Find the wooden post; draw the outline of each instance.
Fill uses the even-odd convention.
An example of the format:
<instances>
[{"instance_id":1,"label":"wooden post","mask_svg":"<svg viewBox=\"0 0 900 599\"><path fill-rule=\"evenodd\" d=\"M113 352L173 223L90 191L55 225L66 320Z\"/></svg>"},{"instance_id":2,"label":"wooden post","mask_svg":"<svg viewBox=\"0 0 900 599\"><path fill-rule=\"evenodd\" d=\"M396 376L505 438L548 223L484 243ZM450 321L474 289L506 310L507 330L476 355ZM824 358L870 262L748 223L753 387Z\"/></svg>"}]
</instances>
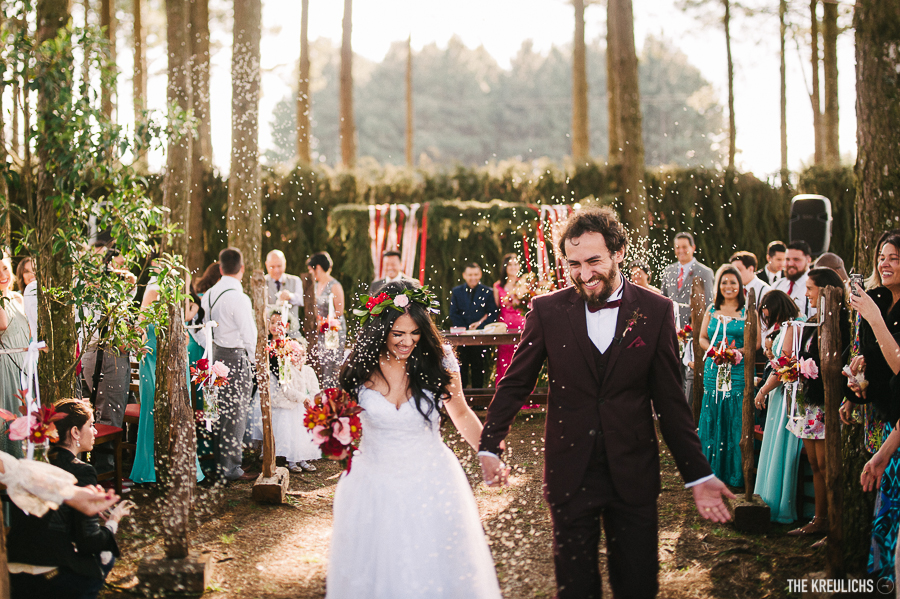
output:
<instances>
[{"instance_id":1,"label":"wooden post","mask_svg":"<svg viewBox=\"0 0 900 599\"><path fill-rule=\"evenodd\" d=\"M700 345L700 331L706 306L706 293L705 286L701 278L695 277L692 284L691 301L691 314L693 361L693 386L691 399L696 426L699 426L699 421L702 403L703 389L703 351Z\"/></svg>"},{"instance_id":2,"label":"wooden post","mask_svg":"<svg viewBox=\"0 0 900 599\"><path fill-rule=\"evenodd\" d=\"M320 373L319 364L319 358L317 346L318 338L318 329L316 295L316 284L314 278L308 273L301 276L304 299L304 306L303 319L301 324L303 337L308 341L307 363L318 374Z\"/></svg>"},{"instance_id":3,"label":"wooden post","mask_svg":"<svg viewBox=\"0 0 900 599\"><path fill-rule=\"evenodd\" d=\"M820 296L818 311L818 319L821 324L819 332L820 374L824 386L825 402L825 433L826 469L825 476L829 523L826 559L826 570L828 578L843 578L845 573L843 557L842 493L841 426L839 410L843 394L844 382L842 374L842 342L840 330L840 316L844 290L830 286L825 288Z\"/></svg>"},{"instance_id":4,"label":"wooden post","mask_svg":"<svg viewBox=\"0 0 900 599\"><path fill-rule=\"evenodd\" d=\"M750 289L747 298L744 329L744 344L743 353L745 385L743 393L742 412L742 432L740 444L742 456L742 464L745 483L745 501L752 501L755 478L753 474L754 450L754 407L753 403L755 392L756 349L759 331L756 304L756 293L755 289Z\"/></svg>"},{"instance_id":5,"label":"wooden post","mask_svg":"<svg viewBox=\"0 0 900 599\"><path fill-rule=\"evenodd\" d=\"M252 496L255 501L280 504L284 502L289 487L289 476L287 468L275 468L275 445L272 424L269 382L269 359L267 347L268 335L268 324L266 316L266 288L264 275L261 269L255 269L251 278L251 293L255 310L257 330L256 363L256 378L259 392L263 431L263 466L262 473L253 486Z\"/></svg>"}]
</instances>

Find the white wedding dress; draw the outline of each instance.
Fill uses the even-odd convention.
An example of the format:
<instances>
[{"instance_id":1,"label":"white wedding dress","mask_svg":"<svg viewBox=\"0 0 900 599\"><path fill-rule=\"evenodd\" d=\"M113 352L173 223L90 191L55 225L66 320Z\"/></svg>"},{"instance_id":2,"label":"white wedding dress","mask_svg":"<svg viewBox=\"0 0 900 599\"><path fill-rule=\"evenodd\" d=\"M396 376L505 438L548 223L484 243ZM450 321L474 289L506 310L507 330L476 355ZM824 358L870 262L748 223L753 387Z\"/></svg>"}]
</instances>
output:
<instances>
[{"instance_id":1,"label":"white wedding dress","mask_svg":"<svg viewBox=\"0 0 900 599\"><path fill-rule=\"evenodd\" d=\"M343 476L338 484L334 503L334 521L327 578L327 599L497 599L501 597L492 557L486 541L473 495L466 476L454 454L442 441L437 410L431 414L431 421L427 422L411 400L397 408L380 393L364 387L359 390L363 436L358 454L353 458L351 472Z\"/></svg>"}]
</instances>

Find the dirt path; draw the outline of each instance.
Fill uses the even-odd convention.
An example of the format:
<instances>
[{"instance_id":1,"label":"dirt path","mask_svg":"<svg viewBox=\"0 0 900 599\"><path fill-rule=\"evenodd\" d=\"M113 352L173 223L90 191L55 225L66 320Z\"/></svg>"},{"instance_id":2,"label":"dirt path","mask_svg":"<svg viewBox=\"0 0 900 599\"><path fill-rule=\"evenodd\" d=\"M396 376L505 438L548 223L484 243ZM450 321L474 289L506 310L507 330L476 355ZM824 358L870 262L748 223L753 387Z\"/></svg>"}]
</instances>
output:
<instances>
[{"instance_id":1,"label":"dirt path","mask_svg":"<svg viewBox=\"0 0 900 599\"><path fill-rule=\"evenodd\" d=\"M204 596L213 599L324 598L328 549L332 520L331 510L338 466L322 461L318 472L291 476L291 494L287 506L260 506L249 500L250 483L234 483L223 489L201 489L195 508L196 523L192 541L195 551L211 553L215 564L213 580ZM811 541L784 536L788 526L777 526L766 536L742 536L729 527L709 524L700 519L667 451L663 445L663 490L660 500L660 598L744 598L787 597L787 580L824 567L824 550L810 550ZM512 599L554 596L550 517L541 495L543 413L527 413L517 421L509 440L514 470L509 489L490 489L479 483L477 461L455 432L447 434L447 441L457 452L475 490L475 495L492 550L504 597ZM152 490L137 489L129 495L139 506L140 516L122 527L119 537L123 555L108 579L117 587L100 595L104 598L132 596L136 563L145 554L160 551L158 498ZM601 568L605 569L605 556L601 553Z\"/></svg>"}]
</instances>

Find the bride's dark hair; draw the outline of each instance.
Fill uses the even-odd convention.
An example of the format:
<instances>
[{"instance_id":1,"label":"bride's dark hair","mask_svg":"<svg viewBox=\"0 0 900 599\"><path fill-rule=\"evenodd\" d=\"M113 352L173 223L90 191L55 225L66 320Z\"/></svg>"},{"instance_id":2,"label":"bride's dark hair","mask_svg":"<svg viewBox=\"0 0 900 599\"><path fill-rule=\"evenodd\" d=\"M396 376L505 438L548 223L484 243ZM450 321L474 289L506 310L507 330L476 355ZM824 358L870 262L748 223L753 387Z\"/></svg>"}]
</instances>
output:
<instances>
[{"instance_id":1,"label":"bride's dark hair","mask_svg":"<svg viewBox=\"0 0 900 599\"><path fill-rule=\"evenodd\" d=\"M409 385L417 409L428 421L431 414L438 406L438 401L449 397L450 372L442 365L444 339L431 319L427 307L411 300L403 313L390 307L378 314L370 317L359 333L354 347L341 369L339 380L340 386L354 398L358 400L358 390L376 371L381 375L379 358L386 349L388 335L397 319L405 313L412 318L421 335L417 344L407 360L407 372L409 376ZM402 281L387 284L380 290L393 298L407 290L417 288L418 284ZM431 392L431 399L426 395L425 391Z\"/></svg>"}]
</instances>

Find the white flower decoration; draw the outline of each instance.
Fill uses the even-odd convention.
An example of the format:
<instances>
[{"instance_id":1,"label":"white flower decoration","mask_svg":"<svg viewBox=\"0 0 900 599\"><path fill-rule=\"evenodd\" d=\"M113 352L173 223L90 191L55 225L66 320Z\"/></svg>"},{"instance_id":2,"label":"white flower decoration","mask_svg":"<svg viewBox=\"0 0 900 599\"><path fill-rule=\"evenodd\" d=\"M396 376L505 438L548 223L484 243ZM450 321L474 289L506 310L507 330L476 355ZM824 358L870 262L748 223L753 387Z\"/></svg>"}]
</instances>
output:
<instances>
[{"instance_id":1,"label":"white flower decoration","mask_svg":"<svg viewBox=\"0 0 900 599\"><path fill-rule=\"evenodd\" d=\"M408 296L404 294L400 294L395 297L393 301L394 305L400 308L404 308L408 306L410 302L410 300Z\"/></svg>"}]
</instances>

